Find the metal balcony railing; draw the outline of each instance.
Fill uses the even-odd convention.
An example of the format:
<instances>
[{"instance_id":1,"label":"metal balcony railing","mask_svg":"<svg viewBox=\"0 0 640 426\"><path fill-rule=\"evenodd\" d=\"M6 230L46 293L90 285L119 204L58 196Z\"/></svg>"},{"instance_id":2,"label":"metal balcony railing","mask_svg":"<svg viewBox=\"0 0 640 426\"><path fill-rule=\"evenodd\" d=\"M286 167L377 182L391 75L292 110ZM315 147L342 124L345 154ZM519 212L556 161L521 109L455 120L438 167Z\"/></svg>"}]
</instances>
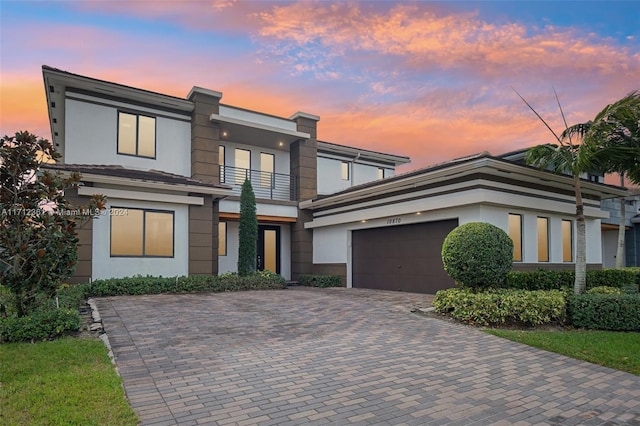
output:
<instances>
[{"instance_id":1,"label":"metal balcony railing","mask_svg":"<svg viewBox=\"0 0 640 426\"><path fill-rule=\"evenodd\" d=\"M247 178L251 181L254 193L256 198L286 201L297 201L297 190L295 177L287 174L274 173L220 165L220 182L232 187L232 193L236 195L240 195L242 185Z\"/></svg>"}]
</instances>

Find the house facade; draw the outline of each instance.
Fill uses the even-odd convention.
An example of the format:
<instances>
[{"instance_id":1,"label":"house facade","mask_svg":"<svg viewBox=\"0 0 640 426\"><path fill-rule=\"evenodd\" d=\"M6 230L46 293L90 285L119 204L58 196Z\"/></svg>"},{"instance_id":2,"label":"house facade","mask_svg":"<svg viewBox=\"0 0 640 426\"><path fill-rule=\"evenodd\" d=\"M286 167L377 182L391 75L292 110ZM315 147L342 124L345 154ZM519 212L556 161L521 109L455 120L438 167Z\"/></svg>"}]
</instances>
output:
<instances>
[{"instance_id":1,"label":"house facade","mask_svg":"<svg viewBox=\"0 0 640 426\"><path fill-rule=\"evenodd\" d=\"M439 253L444 236L457 225L472 221L488 221L506 230L515 241L514 264L517 268L570 267L574 259L575 226L571 179L526 167L510 160L485 153L398 175L395 168L410 161L407 157L341 145L321 140L317 132L318 116L300 111L286 118L221 103L222 93L195 86L183 99L42 66L53 141L62 158L53 168L65 173L79 171L84 185L67 197L79 204L95 193L108 196L108 206L101 216L80 231L79 262L74 282L142 274L170 276L194 274L213 274L236 270L240 187L249 178L256 196L259 227L257 268L271 270L291 281L306 273L339 274L347 286L428 292L452 284L442 269ZM589 266L602 267L601 221L609 215L599 207L602 199L621 195L622 189L585 181Z\"/></svg>"}]
</instances>

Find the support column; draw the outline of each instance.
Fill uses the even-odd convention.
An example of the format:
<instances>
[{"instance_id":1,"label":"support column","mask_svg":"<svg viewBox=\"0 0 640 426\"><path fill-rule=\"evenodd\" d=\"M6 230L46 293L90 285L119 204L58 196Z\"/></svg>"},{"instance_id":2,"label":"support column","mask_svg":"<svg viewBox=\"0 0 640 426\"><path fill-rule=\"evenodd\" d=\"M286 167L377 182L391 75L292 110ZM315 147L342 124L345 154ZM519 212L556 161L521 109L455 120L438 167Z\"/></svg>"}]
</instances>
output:
<instances>
[{"instance_id":1,"label":"support column","mask_svg":"<svg viewBox=\"0 0 640 426\"><path fill-rule=\"evenodd\" d=\"M317 124L319 117L314 115L298 112L289 118L297 123L297 131L308 133L311 138L304 140L299 140L290 145L290 159L291 175L295 177L297 184L297 202L315 198L317 194ZM312 220L312 212L298 209L298 220L291 226L291 261L292 279L297 280L301 274L313 274L313 231L304 228L304 224Z\"/></svg>"},{"instance_id":2,"label":"support column","mask_svg":"<svg viewBox=\"0 0 640 426\"><path fill-rule=\"evenodd\" d=\"M210 114L219 114L219 104L223 93L198 87L193 87L187 98L194 103L191 122L191 177L207 183L219 184L219 163L218 154L219 150L220 130L219 124L210 122ZM218 201L211 196L205 196L205 204L201 206L189 206L189 275L218 274L218 236L219 208Z\"/></svg>"}]
</instances>

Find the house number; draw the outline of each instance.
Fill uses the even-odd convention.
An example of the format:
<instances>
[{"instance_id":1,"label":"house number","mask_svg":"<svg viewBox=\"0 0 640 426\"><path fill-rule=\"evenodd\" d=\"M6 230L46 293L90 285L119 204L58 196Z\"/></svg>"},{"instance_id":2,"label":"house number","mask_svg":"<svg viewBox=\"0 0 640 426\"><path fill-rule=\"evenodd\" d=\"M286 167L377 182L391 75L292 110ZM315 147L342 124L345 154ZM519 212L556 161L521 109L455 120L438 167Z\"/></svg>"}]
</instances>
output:
<instances>
[{"instance_id":1,"label":"house number","mask_svg":"<svg viewBox=\"0 0 640 426\"><path fill-rule=\"evenodd\" d=\"M401 223L401 218L399 217L394 217L396 218L391 218L387 219L387 224L397 224Z\"/></svg>"}]
</instances>

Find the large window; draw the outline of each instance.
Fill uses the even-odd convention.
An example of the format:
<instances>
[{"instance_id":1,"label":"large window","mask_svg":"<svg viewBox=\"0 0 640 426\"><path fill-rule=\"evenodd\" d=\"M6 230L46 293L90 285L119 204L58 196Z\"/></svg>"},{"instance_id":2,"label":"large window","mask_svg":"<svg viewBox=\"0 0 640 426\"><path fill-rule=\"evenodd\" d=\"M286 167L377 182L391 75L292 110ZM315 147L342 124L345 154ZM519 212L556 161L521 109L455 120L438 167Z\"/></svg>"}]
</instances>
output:
<instances>
[{"instance_id":1,"label":"large window","mask_svg":"<svg viewBox=\"0 0 640 426\"><path fill-rule=\"evenodd\" d=\"M518 214L509 214L508 219L508 233L513 242L514 247L513 256L513 260L519 262L523 261L522 252L522 215Z\"/></svg>"},{"instance_id":2,"label":"large window","mask_svg":"<svg viewBox=\"0 0 640 426\"><path fill-rule=\"evenodd\" d=\"M260 157L261 165L261 174L260 183L261 187L269 188L273 188L274 186L275 158L273 154L261 153Z\"/></svg>"},{"instance_id":3,"label":"large window","mask_svg":"<svg viewBox=\"0 0 640 426\"><path fill-rule=\"evenodd\" d=\"M573 225L572 221L568 220L562 220L561 228L562 238L562 252L563 262L573 262Z\"/></svg>"},{"instance_id":4,"label":"large window","mask_svg":"<svg viewBox=\"0 0 640 426\"><path fill-rule=\"evenodd\" d=\"M235 184L243 184L246 179L250 177L249 171L251 168L251 153L249 150L239 149L235 149Z\"/></svg>"},{"instance_id":5,"label":"large window","mask_svg":"<svg viewBox=\"0 0 640 426\"><path fill-rule=\"evenodd\" d=\"M350 166L349 162L347 162L343 161L342 163L341 161L341 176L342 180L347 180L347 182L350 178Z\"/></svg>"},{"instance_id":6,"label":"large window","mask_svg":"<svg viewBox=\"0 0 640 426\"><path fill-rule=\"evenodd\" d=\"M219 222L218 227L218 256L227 256L227 222Z\"/></svg>"},{"instance_id":7,"label":"large window","mask_svg":"<svg viewBox=\"0 0 640 426\"><path fill-rule=\"evenodd\" d=\"M537 217L537 234L538 256L538 262L549 262L549 219L545 217Z\"/></svg>"},{"instance_id":8,"label":"large window","mask_svg":"<svg viewBox=\"0 0 640 426\"><path fill-rule=\"evenodd\" d=\"M118 112L118 145L117 150L118 154L130 155L151 158L155 158L156 146L156 118L123 112Z\"/></svg>"},{"instance_id":9,"label":"large window","mask_svg":"<svg viewBox=\"0 0 640 426\"><path fill-rule=\"evenodd\" d=\"M220 183L224 183L225 181L225 146L221 145L219 145L219 150L218 161L220 168L219 172L220 174L219 179Z\"/></svg>"},{"instance_id":10,"label":"large window","mask_svg":"<svg viewBox=\"0 0 640 426\"><path fill-rule=\"evenodd\" d=\"M170 211L162 211L127 208L112 207L110 211L111 225L111 257L174 257L174 213Z\"/></svg>"}]
</instances>

